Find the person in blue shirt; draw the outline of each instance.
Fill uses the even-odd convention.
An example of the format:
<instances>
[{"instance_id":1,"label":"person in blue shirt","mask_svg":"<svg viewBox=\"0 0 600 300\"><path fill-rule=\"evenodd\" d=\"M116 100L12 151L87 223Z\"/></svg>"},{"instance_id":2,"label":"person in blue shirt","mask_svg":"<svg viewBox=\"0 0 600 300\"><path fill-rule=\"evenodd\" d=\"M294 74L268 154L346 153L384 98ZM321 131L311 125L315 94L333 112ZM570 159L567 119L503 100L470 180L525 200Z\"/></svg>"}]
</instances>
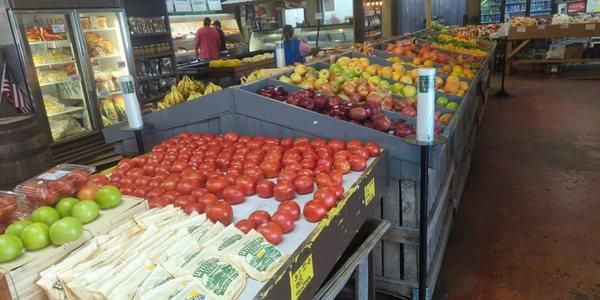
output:
<instances>
[{"instance_id":1,"label":"person in blue shirt","mask_svg":"<svg viewBox=\"0 0 600 300\"><path fill-rule=\"evenodd\" d=\"M294 28L290 25L285 25L283 29L283 43L285 55L285 65L292 65L296 63L304 63L305 61L304 57L301 54L300 48L301 40L294 36Z\"/></svg>"}]
</instances>

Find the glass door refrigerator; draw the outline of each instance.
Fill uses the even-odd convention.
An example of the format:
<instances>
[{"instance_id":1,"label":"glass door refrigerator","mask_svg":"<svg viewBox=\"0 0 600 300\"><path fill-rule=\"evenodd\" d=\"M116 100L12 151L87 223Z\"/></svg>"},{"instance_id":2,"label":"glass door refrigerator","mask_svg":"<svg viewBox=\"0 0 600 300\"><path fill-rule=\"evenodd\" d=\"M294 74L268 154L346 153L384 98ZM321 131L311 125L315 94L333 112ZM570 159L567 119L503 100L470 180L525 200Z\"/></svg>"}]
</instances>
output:
<instances>
[{"instance_id":1,"label":"glass door refrigerator","mask_svg":"<svg viewBox=\"0 0 600 300\"><path fill-rule=\"evenodd\" d=\"M20 10L12 9L10 13L12 26L26 74L25 74L40 122L45 126L54 143L72 140L98 132L103 127L124 119L124 104L119 92L118 76L131 73L131 49L128 36L124 34L127 30L123 9L65 10Z\"/></svg>"},{"instance_id":2,"label":"glass door refrigerator","mask_svg":"<svg viewBox=\"0 0 600 300\"><path fill-rule=\"evenodd\" d=\"M480 23L483 24L496 23L500 23L504 21L503 12L503 0L482 0L480 6Z\"/></svg>"},{"instance_id":3,"label":"glass door refrigerator","mask_svg":"<svg viewBox=\"0 0 600 300\"><path fill-rule=\"evenodd\" d=\"M553 0L530 0L530 3L529 16L539 16L548 15L552 14L553 9L552 8L553 4Z\"/></svg>"},{"instance_id":4,"label":"glass door refrigerator","mask_svg":"<svg viewBox=\"0 0 600 300\"><path fill-rule=\"evenodd\" d=\"M527 10L528 0L505 0L504 7L504 12L505 16L516 17L522 16L526 16L527 14Z\"/></svg>"}]
</instances>

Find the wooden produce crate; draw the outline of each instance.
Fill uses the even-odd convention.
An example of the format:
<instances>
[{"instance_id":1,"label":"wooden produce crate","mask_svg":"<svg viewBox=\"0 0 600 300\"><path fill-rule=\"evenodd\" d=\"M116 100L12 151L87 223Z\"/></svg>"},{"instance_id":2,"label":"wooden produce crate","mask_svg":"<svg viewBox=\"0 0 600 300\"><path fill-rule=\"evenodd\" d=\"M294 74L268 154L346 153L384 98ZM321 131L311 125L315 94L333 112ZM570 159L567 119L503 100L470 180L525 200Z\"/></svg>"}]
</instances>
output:
<instances>
[{"instance_id":1,"label":"wooden produce crate","mask_svg":"<svg viewBox=\"0 0 600 300\"><path fill-rule=\"evenodd\" d=\"M109 210L101 210L99 217L91 223L84 225L84 235L79 240L59 246L51 245L44 249L36 251L26 251L18 258L11 262L0 264L0 299L42 299L46 298L45 291L35 283L40 278L39 273L61 259L72 251L96 236L108 233L112 229L130 219L133 215L148 210L147 202L140 198L124 196L123 201L119 206Z\"/></svg>"},{"instance_id":2,"label":"wooden produce crate","mask_svg":"<svg viewBox=\"0 0 600 300\"><path fill-rule=\"evenodd\" d=\"M272 68L276 66L274 58L270 58L259 61L247 63L242 63L241 65L234 67L225 67L209 68L209 77L213 77L220 78L229 77L235 80L239 80L242 76L246 76L256 70L261 69Z\"/></svg>"}]
</instances>

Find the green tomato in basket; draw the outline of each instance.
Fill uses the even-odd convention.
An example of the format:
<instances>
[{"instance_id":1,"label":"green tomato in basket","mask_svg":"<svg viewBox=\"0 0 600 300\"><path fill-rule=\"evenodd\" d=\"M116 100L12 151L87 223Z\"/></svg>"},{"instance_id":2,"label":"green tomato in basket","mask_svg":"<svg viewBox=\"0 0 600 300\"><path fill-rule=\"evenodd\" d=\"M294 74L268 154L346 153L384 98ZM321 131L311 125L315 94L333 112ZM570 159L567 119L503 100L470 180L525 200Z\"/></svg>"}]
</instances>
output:
<instances>
[{"instance_id":1,"label":"green tomato in basket","mask_svg":"<svg viewBox=\"0 0 600 300\"><path fill-rule=\"evenodd\" d=\"M106 185L99 189L96 195L96 199L95 200L101 208L105 209L114 207L121 203L122 199L122 195L117 187L110 185Z\"/></svg>"},{"instance_id":2,"label":"green tomato in basket","mask_svg":"<svg viewBox=\"0 0 600 300\"><path fill-rule=\"evenodd\" d=\"M83 200L74 205L71 211L71 216L76 218L78 220L83 224L89 223L96 219L99 215L100 209L99 205L95 202L90 200Z\"/></svg>"},{"instance_id":3,"label":"green tomato in basket","mask_svg":"<svg viewBox=\"0 0 600 300\"><path fill-rule=\"evenodd\" d=\"M5 234L11 234L17 237L19 237L21 233L28 225L29 225L33 223L27 220L19 220L10 224L5 231Z\"/></svg>"},{"instance_id":4,"label":"green tomato in basket","mask_svg":"<svg viewBox=\"0 0 600 300\"><path fill-rule=\"evenodd\" d=\"M36 223L34 222L39 222L44 223L49 226L60 219L60 215L58 211L55 209L51 207L47 206L41 206L33 211L30 216L30 221Z\"/></svg>"},{"instance_id":5,"label":"green tomato in basket","mask_svg":"<svg viewBox=\"0 0 600 300\"><path fill-rule=\"evenodd\" d=\"M17 237L11 234L0 235L0 263L3 263L11 261L18 257L22 253L23 249L23 244L21 240Z\"/></svg>"},{"instance_id":6,"label":"green tomato in basket","mask_svg":"<svg viewBox=\"0 0 600 300\"><path fill-rule=\"evenodd\" d=\"M49 237L53 244L58 245L62 245L69 242L78 240L83 234L83 225L79 220L74 217L69 217L62 218L62 219L56 222L50 227L49 232Z\"/></svg>"},{"instance_id":7,"label":"green tomato in basket","mask_svg":"<svg viewBox=\"0 0 600 300\"><path fill-rule=\"evenodd\" d=\"M66 216L71 216L71 212L72 208L80 201L77 199L72 197L68 197L60 200L57 204L55 208L58 212L61 218L68 217Z\"/></svg>"},{"instance_id":8,"label":"green tomato in basket","mask_svg":"<svg viewBox=\"0 0 600 300\"><path fill-rule=\"evenodd\" d=\"M49 234L49 226L44 223L37 222L27 226L20 234L20 238L23 243L25 249L32 250L37 250L45 248L50 243Z\"/></svg>"}]
</instances>

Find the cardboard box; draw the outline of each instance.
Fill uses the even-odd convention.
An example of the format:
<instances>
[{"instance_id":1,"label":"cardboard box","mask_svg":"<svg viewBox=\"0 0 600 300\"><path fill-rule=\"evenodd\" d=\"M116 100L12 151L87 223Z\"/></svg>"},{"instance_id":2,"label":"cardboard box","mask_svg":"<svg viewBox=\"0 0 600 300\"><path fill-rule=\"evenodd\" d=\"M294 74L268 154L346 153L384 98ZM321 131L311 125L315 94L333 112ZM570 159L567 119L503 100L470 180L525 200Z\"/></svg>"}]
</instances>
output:
<instances>
[{"instance_id":1,"label":"cardboard box","mask_svg":"<svg viewBox=\"0 0 600 300\"><path fill-rule=\"evenodd\" d=\"M578 43L574 44L570 44L565 47L564 58L582 58L583 54L583 48L582 44Z\"/></svg>"},{"instance_id":2,"label":"cardboard box","mask_svg":"<svg viewBox=\"0 0 600 300\"><path fill-rule=\"evenodd\" d=\"M17 259L8 263L0 264L0 299L47 299L46 295L43 289L38 286L35 282L40 278L39 273L64 257L68 254L96 236L108 233L109 231L128 220L135 214L148 210L147 202L143 199L134 197L124 196L123 201L118 207L109 210L101 211L100 216L92 222L84 226L84 235L79 240L60 246L55 246L51 245L44 249L37 251L26 251Z\"/></svg>"}]
</instances>

